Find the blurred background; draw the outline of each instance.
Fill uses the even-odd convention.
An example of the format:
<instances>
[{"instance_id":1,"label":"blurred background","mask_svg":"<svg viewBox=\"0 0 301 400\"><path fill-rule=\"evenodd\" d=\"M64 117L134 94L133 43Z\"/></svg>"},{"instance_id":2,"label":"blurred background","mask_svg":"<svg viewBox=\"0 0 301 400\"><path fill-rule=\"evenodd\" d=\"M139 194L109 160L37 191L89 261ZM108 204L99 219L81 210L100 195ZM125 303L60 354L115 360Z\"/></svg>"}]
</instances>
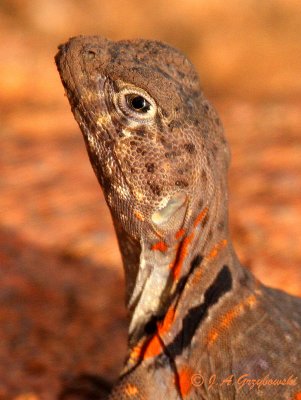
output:
<instances>
[{"instance_id":1,"label":"blurred background","mask_svg":"<svg viewBox=\"0 0 301 400\"><path fill-rule=\"evenodd\" d=\"M115 379L120 369L126 347L127 320L123 302L123 272L110 217L86 154L82 137L70 111L53 59L58 44L77 34L98 34L114 39L143 37L163 40L179 48L188 55L199 71L205 92L221 114L232 150L232 164L230 174L230 210L232 234L239 258L265 283L301 296L301 107L301 0L210 0L155 0L149 1L127 0L0 0L0 134L1 138L0 177L0 400L48 400L55 398L64 381L79 373L100 374L110 380Z\"/></svg>"}]
</instances>

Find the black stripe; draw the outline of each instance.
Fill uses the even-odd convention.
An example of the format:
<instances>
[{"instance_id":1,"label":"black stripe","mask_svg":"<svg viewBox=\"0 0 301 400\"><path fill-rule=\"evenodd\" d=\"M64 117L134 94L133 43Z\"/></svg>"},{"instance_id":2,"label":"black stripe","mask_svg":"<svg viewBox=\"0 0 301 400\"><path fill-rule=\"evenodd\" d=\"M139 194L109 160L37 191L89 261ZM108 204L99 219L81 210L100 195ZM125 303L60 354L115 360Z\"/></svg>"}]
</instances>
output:
<instances>
[{"instance_id":1,"label":"black stripe","mask_svg":"<svg viewBox=\"0 0 301 400\"><path fill-rule=\"evenodd\" d=\"M200 265L203 259L202 255L197 254L192 261L190 269L188 273L182 277L180 279L173 294L170 298L167 309L171 304L177 296L176 306L177 305L180 299L185 286L190 275L193 274L194 270ZM144 331L146 334L150 335L155 333L157 329L157 323L163 321L166 314L166 313L163 315L156 315L152 316L145 326ZM164 297L164 293L163 296L161 297Z\"/></svg>"},{"instance_id":2,"label":"black stripe","mask_svg":"<svg viewBox=\"0 0 301 400\"><path fill-rule=\"evenodd\" d=\"M196 306L189 309L188 313L184 317L181 331L177 334L172 343L169 344L165 350L174 357L182 353L185 348L189 346L197 329L200 324L208 314L209 309L226 293L230 291L232 287L232 276L229 267L225 265L219 272L213 283L206 291L204 295L204 302Z\"/></svg>"},{"instance_id":3,"label":"black stripe","mask_svg":"<svg viewBox=\"0 0 301 400\"><path fill-rule=\"evenodd\" d=\"M197 254L194 258L191 263L190 269L186 275L182 276L177 284L175 291L172 297L171 296L171 300L170 304L177 296L178 298L176 303L177 305L179 301L184 289L188 279L193 273L196 268L200 265L204 257L199 254Z\"/></svg>"}]
</instances>

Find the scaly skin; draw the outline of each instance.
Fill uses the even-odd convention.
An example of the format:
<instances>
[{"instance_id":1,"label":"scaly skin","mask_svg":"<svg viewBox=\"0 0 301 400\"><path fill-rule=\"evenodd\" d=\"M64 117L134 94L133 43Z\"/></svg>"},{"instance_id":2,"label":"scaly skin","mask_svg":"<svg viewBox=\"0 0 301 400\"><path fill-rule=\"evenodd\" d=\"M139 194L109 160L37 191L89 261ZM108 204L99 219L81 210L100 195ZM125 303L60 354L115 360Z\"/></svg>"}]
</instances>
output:
<instances>
[{"instance_id":1,"label":"scaly skin","mask_svg":"<svg viewBox=\"0 0 301 400\"><path fill-rule=\"evenodd\" d=\"M113 218L125 270L127 294L126 301L130 316L128 356L120 378L110 395L110 399L178 400L183 399L297 399L300 394L301 348L301 300L283 292L265 287L248 271L240 265L229 239L227 209L227 172L230 158L229 151L217 113L203 95L196 72L190 62L178 51L163 43L144 40L112 42L100 37L79 36L61 46L56 58L58 69L75 117L82 131L93 168L102 188ZM262 385L251 387L245 379L265 379ZM282 380L279 385L267 379Z\"/></svg>"}]
</instances>

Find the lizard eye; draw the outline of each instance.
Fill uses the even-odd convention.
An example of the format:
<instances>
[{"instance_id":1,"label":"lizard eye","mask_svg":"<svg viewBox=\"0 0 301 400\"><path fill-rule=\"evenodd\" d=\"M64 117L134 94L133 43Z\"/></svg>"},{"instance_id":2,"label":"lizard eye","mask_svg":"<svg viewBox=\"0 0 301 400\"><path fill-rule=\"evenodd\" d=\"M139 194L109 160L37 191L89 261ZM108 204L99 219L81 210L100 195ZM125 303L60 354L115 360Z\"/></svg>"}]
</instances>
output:
<instances>
[{"instance_id":1,"label":"lizard eye","mask_svg":"<svg viewBox=\"0 0 301 400\"><path fill-rule=\"evenodd\" d=\"M127 95L126 98L128 105L135 111L141 113L146 113L150 110L151 106L151 104L143 97L139 95L133 94L135 95Z\"/></svg>"},{"instance_id":2,"label":"lizard eye","mask_svg":"<svg viewBox=\"0 0 301 400\"><path fill-rule=\"evenodd\" d=\"M157 111L157 107L155 101L143 90L139 88L126 87L120 90L117 94L114 100L115 105L118 111L120 112L132 121L140 122L148 122L153 119Z\"/></svg>"}]
</instances>

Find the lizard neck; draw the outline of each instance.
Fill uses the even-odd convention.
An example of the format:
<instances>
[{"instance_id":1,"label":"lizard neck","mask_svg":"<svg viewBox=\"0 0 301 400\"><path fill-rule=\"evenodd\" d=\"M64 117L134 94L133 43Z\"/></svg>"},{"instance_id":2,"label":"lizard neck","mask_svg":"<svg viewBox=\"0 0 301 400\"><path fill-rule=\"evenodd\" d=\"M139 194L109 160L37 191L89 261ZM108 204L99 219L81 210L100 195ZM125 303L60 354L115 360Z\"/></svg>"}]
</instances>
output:
<instances>
[{"instance_id":1,"label":"lizard neck","mask_svg":"<svg viewBox=\"0 0 301 400\"><path fill-rule=\"evenodd\" d=\"M177 308L182 315L186 314L193 301L199 302L220 272L224 270L222 290L230 290L234 281L240 277L240 265L233 249L228 230L227 199L221 205L218 199L222 198L220 194L214 196L209 205L200 204L196 212L191 213L191 218L171 237L165 239L143 236L136 241L115 225L125 270L127 294L126 300L131 319L129 334L130 347L134 346L149 331L149 327L156 325L157 321L163 320L170 307Z\"/></svg>"}]
</instances>

